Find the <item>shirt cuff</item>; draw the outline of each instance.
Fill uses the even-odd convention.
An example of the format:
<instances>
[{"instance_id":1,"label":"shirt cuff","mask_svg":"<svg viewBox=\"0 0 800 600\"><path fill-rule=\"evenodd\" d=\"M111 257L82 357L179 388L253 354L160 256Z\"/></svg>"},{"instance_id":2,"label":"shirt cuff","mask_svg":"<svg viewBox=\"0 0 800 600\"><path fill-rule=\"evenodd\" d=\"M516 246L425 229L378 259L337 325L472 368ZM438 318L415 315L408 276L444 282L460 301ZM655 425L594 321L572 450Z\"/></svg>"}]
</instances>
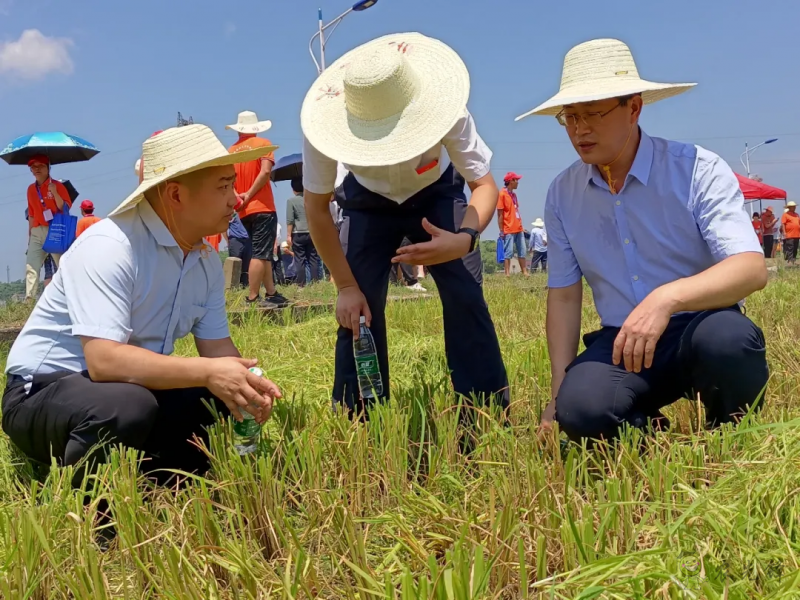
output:
<instances>
[{"instance_id":1,"label":"shirt cuff","mask_svg":"<svg viewBox=\"0 0 800 600\"><path fill-rule=\"evenodd\" d=\"M581 281L582 277L580 274L577 278L559 277L555 277L549 274L550 272L548 270L548 288L556 288L556 289L569 287Z\"/></svg>"},{"instance_id":2,"label":"shirt cuff","mask_svg":"<svg viewBox=\"0 0 800 600\"><path fill-rule=\"evenodd\" d=\"M129 341L132 330L126 329L110 329L88 325L72 324L72 335L75 336L103 339L125 344Z\"/></svg>"},{"instance_id":3,"label":"shirt cuff","mask_svg":"<svg viewBox=\"0 0 800 600\"><path fill-rule=\"evenodd\" d=\"M216 340L225 339L231 337L229 327L219 327L221 328L197 329L191 333L196 338L202 340Z\"/></svg>"},{"instance_id":4,"label":"shirt cuff","mask_svg":"<svg viewBox=\"0 0 800 600\"><path fill-rule=\"evenodd\" d=\"M330 194L334 192L334 186L327 186L323 184L317 184L309 182L304 181L304 189L312 193L316 194L325 195Z\"/></svg>"}]
</instances>

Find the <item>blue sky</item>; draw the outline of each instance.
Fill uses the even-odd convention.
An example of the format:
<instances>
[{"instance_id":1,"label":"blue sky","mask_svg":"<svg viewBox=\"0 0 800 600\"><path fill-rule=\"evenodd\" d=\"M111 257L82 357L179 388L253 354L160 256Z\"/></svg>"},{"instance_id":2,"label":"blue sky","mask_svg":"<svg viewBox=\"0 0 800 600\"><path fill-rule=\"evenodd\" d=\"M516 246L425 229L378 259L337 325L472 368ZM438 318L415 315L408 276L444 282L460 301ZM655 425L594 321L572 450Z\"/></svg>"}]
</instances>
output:
<instances>
[{"instance_id":1,"label":"blue sky","mask_svg":"<svg viewBox=\"0 0 800 600\"><path fill-rule=\"evenodd\" d=\"M531 117L517 124L513 118L557 92L564 53L575 44L597 37L619 37L631 46L642 77L658 81L700 83L689 93L645 108L642 124L650 134L695 142L717 152L741 173L739 158L746 141L754 145L771 136L780 141L755 152L751 168L768 183L787 189L791 199L800 197L800 79L798 75L800 4L794 0L775 0L759 3L742 0L673 0L669 2L575 1L566 3L513 0L486 3L475 0L381 0L371 10L349 16L334 34L327 51L329 61L356 45L387 32L417 31L443 40L456 49L468 65L472 79L470 107L482 135L495 152L494 175L499 181L508 169L525 175L518 192L525 223L541 215L546 189L552 179L576 158L564 132L551 117ZM143 140L155 130L173 126L178 111L212 127L226 144L234 142L234 134L223 129L242 110L252 110L275 123L268 136L281 147L277 155L301 151L300 103L317 74L306 49L321 5L328 20L346 9L347 0L227 0L109 2L104 0L0 0L0 146L20 135L42 130L63 130L92 140L103 152L88 163L56 167L55 177L71 179L83 196L92 199L103 216L136 186L133 165ZM27 234L23 216L26 188L32 179L26 168L0 165L0 277L8 264L12 280L22 277ZM275 191L281 222L289 189L283 183ZM497 235L494 224L486 235Z\"/></svg>"}]
</instances>

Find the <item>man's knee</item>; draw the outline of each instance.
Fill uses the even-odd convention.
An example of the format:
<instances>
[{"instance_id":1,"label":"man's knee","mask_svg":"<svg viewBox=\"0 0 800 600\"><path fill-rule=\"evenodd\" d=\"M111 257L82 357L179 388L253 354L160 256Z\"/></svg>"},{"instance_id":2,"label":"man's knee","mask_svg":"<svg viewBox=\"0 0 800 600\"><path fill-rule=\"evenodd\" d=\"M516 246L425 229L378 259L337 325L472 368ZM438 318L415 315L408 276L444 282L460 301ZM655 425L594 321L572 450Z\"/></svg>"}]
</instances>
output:
<instances>
[{"instance_id":1,"label":"man's knee","mask_svg":"<svg viewBox=\"0 0 800 600\"><path fill-rule=\"evenodd\" d=\"M156 420L159 409L158 403L153 393L144 387L133 384L111 383L109 384L100 384L109 386L108 401L95 405L91 410L90 419L101 423L107 434L118 442L126 445L137 446L143 443Z\"/></svg>"},{"instance_id":2,"label":"man's knee","mask_svg":"<svg viewBox=\"0 0 800 600\"><path fill-rule=\"evenodd\" d=\"M561 429L573 440L584 438L594 439L615 434L620 422L613 412L618 385L609 380L609 365L593 362L586 362L574 366L567 373L559 390L556 401L556 419Z\"/></svg>"},{"instance_id":3,"label":"man's knee","mask_svg":"<svg viewBox=\"0 0 800 600\"><path fill-rule=\"evenodd\" d=\"M704 363L705 368L712 368L716 365L727 367L735 367L740 364L743 369L754 363L765 362L765 341L762 331L749 319L738 311L728 310L714 313L704 318L690 332L690 343L692 351L692 361Z\"/></svg>"}]
</instances>

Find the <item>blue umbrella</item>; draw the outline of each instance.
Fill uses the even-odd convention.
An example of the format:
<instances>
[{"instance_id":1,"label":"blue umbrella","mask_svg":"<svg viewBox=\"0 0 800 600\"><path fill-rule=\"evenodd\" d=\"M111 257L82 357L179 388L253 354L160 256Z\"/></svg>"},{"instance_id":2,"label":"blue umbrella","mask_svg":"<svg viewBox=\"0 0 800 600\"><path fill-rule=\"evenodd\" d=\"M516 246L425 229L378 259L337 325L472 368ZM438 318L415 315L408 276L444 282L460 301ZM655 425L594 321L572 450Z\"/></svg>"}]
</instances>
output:
<instances>
[{"instance_id":1,"label":"blue umbrella","mask_svg":"<svg viewBox=\"0 0 800 600\"><path fill-rule=\"evenodd\" d=\"M285 156L279 159L271 171L271 179L273 182L290 180L295 178L302 177L303 173L302 168L302 154L298 153Z\"/></svg>"},{"instance_id":2,"label":"blue umbrella","mask_svg":"<svg viewBox=\"0 0 800 600\"><path fill-rule=\"evenodd\" d=\"M38 154L43 154L49 157L51 165L76 162L86 161L98 154L100 150L84 139L61 132L40 132L23 136L14 140L0 153L0 157L10 165L26 165L31 158Z\"/></svg>"}]
</instances>

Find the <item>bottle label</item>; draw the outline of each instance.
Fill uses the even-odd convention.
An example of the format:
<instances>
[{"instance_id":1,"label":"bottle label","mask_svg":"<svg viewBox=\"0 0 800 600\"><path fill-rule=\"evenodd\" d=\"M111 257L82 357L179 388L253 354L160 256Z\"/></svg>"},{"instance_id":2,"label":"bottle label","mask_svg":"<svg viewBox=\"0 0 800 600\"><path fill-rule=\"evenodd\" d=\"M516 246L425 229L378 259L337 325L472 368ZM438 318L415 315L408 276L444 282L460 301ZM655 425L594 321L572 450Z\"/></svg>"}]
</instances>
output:
<instances>
[{"instance_id":1,"label":"bottle label","mask_svg":"<svg viewBox=\"0 0 800 600\"><path fill-rule=\"evenodd\" d=\"M256 420L251 418L249 419L245 418L242 422L234 421L233 430L236 435L243 437L252 437L259 434L261 426Z\"/></svg>"},{"instance_id":2,"label":"bottle label","mask_svg":"<svg viewBox=\"0 0 800 600\"><path fill-rule=\"evenodd\" d=\"M377 357L374 355L367 355L369 356L356 357L357 374L360 376L369 376L378 375L380 372Z\"/></svg>"}]
</instances>

